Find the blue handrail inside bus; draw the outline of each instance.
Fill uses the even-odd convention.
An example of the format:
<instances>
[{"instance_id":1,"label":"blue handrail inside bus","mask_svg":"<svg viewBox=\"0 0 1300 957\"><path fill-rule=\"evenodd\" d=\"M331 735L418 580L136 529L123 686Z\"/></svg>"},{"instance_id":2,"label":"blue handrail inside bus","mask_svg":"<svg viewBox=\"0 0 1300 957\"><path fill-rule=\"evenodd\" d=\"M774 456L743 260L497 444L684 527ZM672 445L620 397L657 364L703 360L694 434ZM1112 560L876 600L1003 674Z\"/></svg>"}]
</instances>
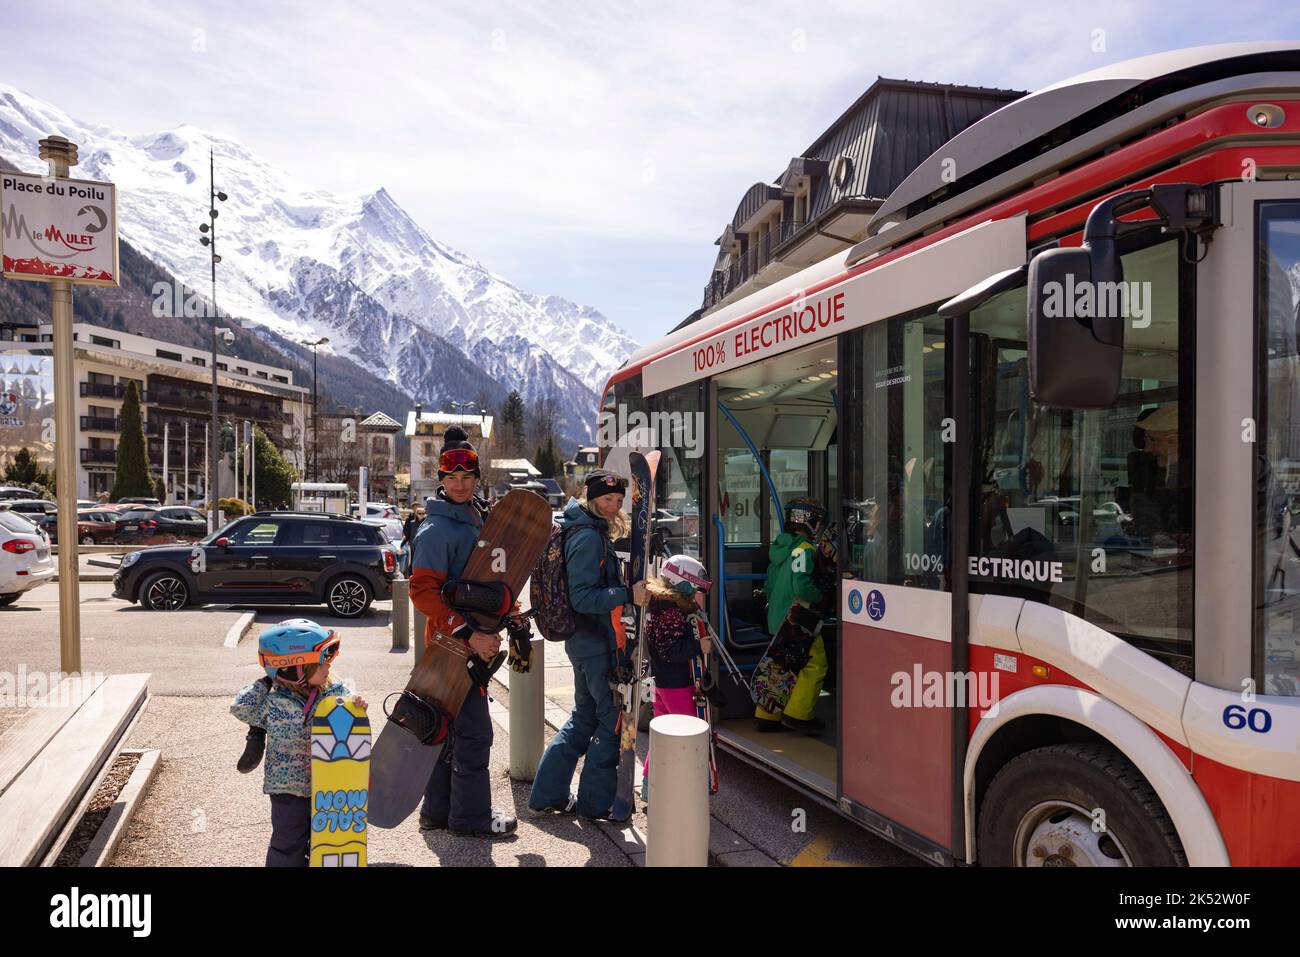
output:
<instances>
[{"instance_id":1,"label":"blue handrail inside bus","mask_svg":"<svg viewBox=\"0 0 1300 957\"><path fill-rule=\"evenodd\" d=\"M780 528L784 531L784 516L778 492L767 468L759 452L744 428L740 424L733 414L725 407L720 399L717 404L719 410L735 428L753 456L765 481L774 505L774 512Z\"/></svg>"},{"instance_id":2,"label":"blue handrail inside bus","mask_svg":"<svg viewBox=\"0 0 1300 957\"><path fill-rule=\"evenodd\" d=\"M726 589L728 576L726 569L725 548L725 525L720 515L714 514L714 522L718 538L718 567L717 576L719 587L719 638L728 635L727 620L728 614ZM769 639L765 636L761 642L741 643L731 639L730 644L738 649L752 648L767 644ZM730 576L738 580L765 580L766 576L754 573ZM740 671L752 671L758 662L743 664L737 663Z\"/></svg>"}]
</instances>

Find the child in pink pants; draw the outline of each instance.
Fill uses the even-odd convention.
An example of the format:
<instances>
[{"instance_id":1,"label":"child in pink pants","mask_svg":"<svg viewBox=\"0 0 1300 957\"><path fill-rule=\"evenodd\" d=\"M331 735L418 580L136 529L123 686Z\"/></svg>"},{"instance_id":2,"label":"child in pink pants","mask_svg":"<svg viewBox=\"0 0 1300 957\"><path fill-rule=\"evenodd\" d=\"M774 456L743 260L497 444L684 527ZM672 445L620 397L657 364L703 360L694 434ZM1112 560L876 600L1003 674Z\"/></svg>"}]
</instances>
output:
<instances>
[{"instance_id":1,"label":"child in pink pants","mask_svg":"<svg viewBox=\"0 0 1300 957\"><path fill-rule=\"evenodd\" d=\"M685 554L668 559L662 568L659 577L647 582L647 648L655 684L654 715L675 714L695 715L694 684L690 669L691 659L711 652L711 641L708 637L700 638L692 620L693 615L700 614L705 595L711 584L701 563ZM649 756L648 752L643 767L643 777L648 781ZM648 794L648 783L642 795Z\"/></svg>"}]
</instances>

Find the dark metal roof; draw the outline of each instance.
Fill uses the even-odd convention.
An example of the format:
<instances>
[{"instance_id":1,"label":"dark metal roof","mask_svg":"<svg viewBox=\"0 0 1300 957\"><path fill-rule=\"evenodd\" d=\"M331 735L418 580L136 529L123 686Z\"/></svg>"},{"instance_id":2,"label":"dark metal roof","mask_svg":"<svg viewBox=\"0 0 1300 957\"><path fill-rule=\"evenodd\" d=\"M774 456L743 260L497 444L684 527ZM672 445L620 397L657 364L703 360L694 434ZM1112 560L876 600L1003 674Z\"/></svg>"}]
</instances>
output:
<instances>
[{"instance_id":1,"label":"dark metal roof","mask_svg":"<svg viewBox=\"0 0 1300 957\"><path fill-rule=\"evenodd\" d=\"M793 158L772 184L762 182L752 185L739 202L725 237L734 238L734 231L766 203L787 194L801 174L817 177L810 219L814 219L843 198L870 198L881 200L890 195L917 165L944 143L981 118L1025 94L1021 91L961 86L880 77L801 155ZM842 173L836 164L842 156L848 159L850 168Z\"/></svg>"},{"instance_id":2,"label":"dark metal roof","mask_svg":"<svg viewBox=\"0 0 1300 957\"><path fill-rule=\"evenodd\" d=\"M781 200L782 192L780 188L771 184L760 182L751 186L742 199L730 224L731 229L737 229L767 203L776 200ZM728 237L728 231L724 231L723 237Z\"/></svg>"},{"instance_id":3,"label":"dark metal roof","mask_svg":"<svg viewBox=\"0 0 1300 957\"><path fill-rule=\"evenodd\" d=\"M840 119L803 154L829 161L833 174L819 184L813 199L813 219L845 197L885 199L919 163L954 136L980 118L1023 96L1023 92L879 78ZM853 167L843 186L835 182L836 160L847 155Z\"/></svg>"},{"instance_id":4,"label":"dark metal roof","mask_svg":"<svg viewBox=\"0 0 1300 957\"><path fill-rule=\"evenodd\" d=\"M1025 94L1019 91L879 78L825 131L802 154L791 159L774 183L755 183L746 192L717 242L720 248L714 271L726 270L732 243L744 234L740 228L769 201L785 200L782 230L760 254L766 258L771 248L793 239L802 229L837 208L847 209L846 201L881 203L923 160L966 127ZM807 215L792 208L796 185L803 176L811 177L812 191Z\"/></svg>"}]
</instances>

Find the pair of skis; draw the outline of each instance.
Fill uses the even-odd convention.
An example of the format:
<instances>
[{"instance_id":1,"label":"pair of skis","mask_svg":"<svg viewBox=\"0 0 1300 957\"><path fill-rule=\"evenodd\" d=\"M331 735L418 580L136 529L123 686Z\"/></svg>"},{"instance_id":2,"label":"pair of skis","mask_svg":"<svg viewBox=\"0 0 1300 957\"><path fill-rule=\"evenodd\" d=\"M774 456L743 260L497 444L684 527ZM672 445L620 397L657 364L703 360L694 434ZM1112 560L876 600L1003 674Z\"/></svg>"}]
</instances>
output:
<instances>
[{"instance_id":1,"label":"pair of skis","mask_svg":"<svg viewBox=\"0 0 1300 957\"><path fill-rule=\"evenodd\" d=\"M618 733L620 749L615 798L610 812L611 821L626 822L634 811L634 789L637 758L635 749L641 700L640 690L647 664L644 652L645 609L634 605L633 634L622 642L618 652L617 666L611 680L619 706ZM632 523L629 573L626 580L629 589L645 579L650 564L651 542L650 518L654 513L654 485L660 452L656 450L645 453L631 452L629 458L632 500L631 513Z\"/></svg>"},{"instance_id":2,"label":"pair of skis","mask_svg":"<svg viewBox=\"0 0 1300 957\"><path fill-rule=\"evenodd\" d=\"M715 733L713 724L711 707L708 696L713 689L713 680L708 660L708 655L703 654L691 658L690 667L693 684L693 695L697 717L708 723L709 767L709 794L718 794L719 784L715 748ZM706 619L697 614L692 616L696 629L698 638L702 641L711 635L712 630Z\"/></svg>"}]
</instances>

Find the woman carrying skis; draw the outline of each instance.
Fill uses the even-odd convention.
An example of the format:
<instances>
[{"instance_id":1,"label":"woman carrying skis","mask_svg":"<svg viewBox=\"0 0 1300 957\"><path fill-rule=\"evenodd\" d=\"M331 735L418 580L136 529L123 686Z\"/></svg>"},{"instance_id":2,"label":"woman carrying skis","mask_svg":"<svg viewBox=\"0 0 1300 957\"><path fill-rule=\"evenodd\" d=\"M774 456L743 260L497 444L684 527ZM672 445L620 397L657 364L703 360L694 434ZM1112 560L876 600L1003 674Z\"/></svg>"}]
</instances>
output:
<instances>
[{"instance_id":1,"label":"woman carrying skis","mask_svg":"<svg viewBox=\"0 0 1300 957\"><path fill-rule=\"evenodd\" d=\"M612 542L628 533L629 520L621 510L628 480L602 468L587 475L583 500L569 502L560 526L568 530L564 551L569 597L578 629L564 644L574 672L575 706L569 720L550 742L540 762L529 799L529 808L538 812L577 813L593 819L607 818L615 796L619 758L618 709L609 681L616 653L615 620L628 602L644 606L647 600L644 581L629 589L624 585ZM578 760L586 756L576 796L569 791Z\"/></svg>"}]
</instances>

